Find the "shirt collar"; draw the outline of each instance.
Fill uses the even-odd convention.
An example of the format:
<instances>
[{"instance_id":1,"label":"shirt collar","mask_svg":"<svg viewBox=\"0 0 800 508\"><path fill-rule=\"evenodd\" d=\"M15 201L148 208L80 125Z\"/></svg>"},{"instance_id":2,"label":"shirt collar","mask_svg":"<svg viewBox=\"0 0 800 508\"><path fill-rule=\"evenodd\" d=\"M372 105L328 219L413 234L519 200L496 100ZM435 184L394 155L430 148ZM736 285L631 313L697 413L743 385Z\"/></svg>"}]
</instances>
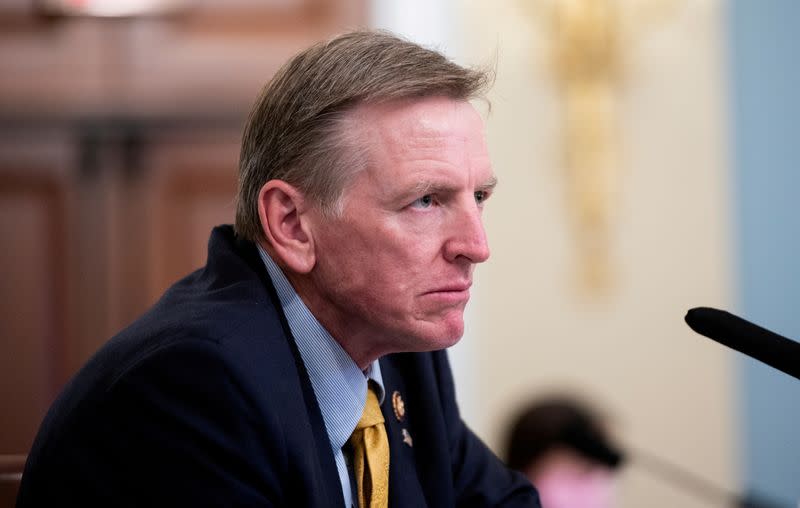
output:
<instances>
[{"instance_id":1,"label":"shirt collar","mask_svg":"<svg viewBox=\"0 0 800 508\"><path fill-rule=\"evenodd\" d=\"M276 289L280 302L309 377L322 414L331 445L333 450L339 450L347 441L362 415L366 401L368 380L374 381L378 390L378 399L382 404L385 396L379 361L373 361L363 373L343 348L317 320L293 288L280 268L262 247L258 245L259 254Z\"/></svg>"}]
</instances>

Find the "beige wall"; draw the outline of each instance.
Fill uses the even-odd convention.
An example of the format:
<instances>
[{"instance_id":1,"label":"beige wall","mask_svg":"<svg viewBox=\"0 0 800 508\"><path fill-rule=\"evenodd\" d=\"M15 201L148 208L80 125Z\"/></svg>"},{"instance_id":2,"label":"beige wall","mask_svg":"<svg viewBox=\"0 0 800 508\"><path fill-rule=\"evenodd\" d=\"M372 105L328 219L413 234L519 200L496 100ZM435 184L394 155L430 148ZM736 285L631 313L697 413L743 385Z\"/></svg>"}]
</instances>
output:
<instances>
[{"instance_id":1,"label":"beige wall","mask_svg":"<svg viewBox=\"0 0 800 508\"><path fill-rule=\"evenodd\" d=\"M722 39L723 4L716 0L682 0L628 40L625 83L619 101L623 167L612 237L615 287L605 296L588 296L576 288L574 247L560 156L560 102L547 68L547 35L519 1L470 0L455 4L460 61L476 63L497 58L497 82L491 94L492 109L487 122L489 144L500 185L485 214L492 250L492 259L480 268L468 319L471 326L464 344L456 347L454 364L465 418L494 449L499 449L501 428L515 407L524 400L551 388L571 388L609 411L622 442L631 447L646 450L725 487L736 487L737 459L732 358L726 351L694 334L682 322L687 308L700 305L731 307L727 161L725 157L725 126ZM634 462L622 476L621 507L709 507L655 478Z\"/></svg>"}]
</instances>

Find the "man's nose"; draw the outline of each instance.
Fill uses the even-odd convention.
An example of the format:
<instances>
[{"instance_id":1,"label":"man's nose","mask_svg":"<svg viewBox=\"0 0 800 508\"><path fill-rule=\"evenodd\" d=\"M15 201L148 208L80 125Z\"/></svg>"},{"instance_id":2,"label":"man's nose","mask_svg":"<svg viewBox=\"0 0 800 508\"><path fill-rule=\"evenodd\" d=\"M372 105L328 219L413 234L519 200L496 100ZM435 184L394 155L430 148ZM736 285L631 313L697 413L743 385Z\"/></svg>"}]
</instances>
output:
<instances>
[{"instance_id":1,"label":"man's nose","mask_svg":"<svg viewBox=\"0 0 800 508\"><path fill-rule=\"evenodd\" d=\"M454 262L460 258L464 258L473 263L481 263L488 259L490 252L482 218L481 211L476 205L460 212L457 219L452 222L452 229L449 238L444 247L444 254L447 261Z\"/></svg>"}]
</instances>

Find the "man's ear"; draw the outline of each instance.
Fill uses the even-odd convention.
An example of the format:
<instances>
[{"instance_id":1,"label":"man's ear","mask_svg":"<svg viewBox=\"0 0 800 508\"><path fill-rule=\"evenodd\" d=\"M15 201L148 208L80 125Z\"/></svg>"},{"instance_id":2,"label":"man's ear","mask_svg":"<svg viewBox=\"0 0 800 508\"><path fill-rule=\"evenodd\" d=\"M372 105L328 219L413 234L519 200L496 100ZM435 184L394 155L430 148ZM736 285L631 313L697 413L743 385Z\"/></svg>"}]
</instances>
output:
<instances>
[{"instance_id":1,"label":"man's ear","mask_svg":"<svg viewBox=\"0 0 800 508\"><path fill-rule=\"evenodd\" d=\"M308 206L304 195L292 185L280 180L270 180L261 188L258 198L258 211L263 233L277 258L281 261L292 271L303 274L309 273L316 263L313 237L308 219L303 213Z\"/></svg>"}]
</instances>

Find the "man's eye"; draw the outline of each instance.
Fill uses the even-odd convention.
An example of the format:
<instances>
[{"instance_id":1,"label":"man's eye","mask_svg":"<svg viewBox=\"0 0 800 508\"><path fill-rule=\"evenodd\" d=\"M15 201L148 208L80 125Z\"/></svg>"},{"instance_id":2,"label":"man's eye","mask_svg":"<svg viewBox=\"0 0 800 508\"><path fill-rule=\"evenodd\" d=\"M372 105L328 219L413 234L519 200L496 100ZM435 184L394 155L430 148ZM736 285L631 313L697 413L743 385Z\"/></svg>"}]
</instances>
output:
<instances>
[{"instance_id":1,"label":"man's eye","mask_svg":"<svg viewBox=\"0 0 800 508\"><path fill-rule=\"evenodd\" d=\"M488 197L488 191L483 190L479 190L474 193L475 199L478 204L480 204L484 202Z\"/></svg>"},{"instance_id":2,"label":"man's eye","mask_svg":"<svg viewBox=\"0 0 800 508\"><path fill-rule=\"evenodd\" d=\"M429 194L421 197L414 201L411 206L415 208L429 208L434 202L433 195Z\"/></svg>"}]
</instances>

